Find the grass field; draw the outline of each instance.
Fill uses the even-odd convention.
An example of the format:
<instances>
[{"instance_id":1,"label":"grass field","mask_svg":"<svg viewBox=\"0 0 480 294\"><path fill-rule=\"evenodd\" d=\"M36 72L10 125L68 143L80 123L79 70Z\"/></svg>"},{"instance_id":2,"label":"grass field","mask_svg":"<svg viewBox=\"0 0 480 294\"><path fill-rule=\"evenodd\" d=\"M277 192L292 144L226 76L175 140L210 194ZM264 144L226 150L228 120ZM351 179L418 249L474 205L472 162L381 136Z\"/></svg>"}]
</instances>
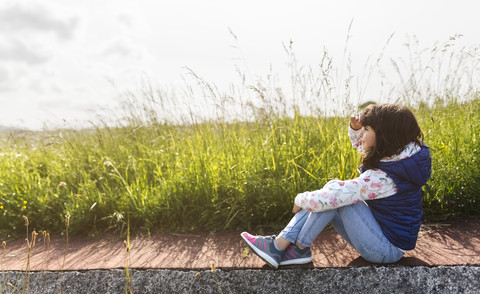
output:
<instances>
[{"instance_id":1,"label":"grass field","mask_svg":"<svg viewBox=\"0 0 480 294\"><path fill-rule=\"evenodd\" d=\"M267 122L204 123L186 126L159 125L83 130L66 130L44 133L21 133L9 135L0 155L0 222L3 235L23 232L22 215L28 215L32 227L53 232L62 231L64 214L71 214L71 233L95 235L105 231L126 229L127 214L133 227L147 233L153 230L181 231L214 230L279 225L289 220L293 198L301 191L320 189L331 178L347 179L356 176L360 158L351 146L346 132L348 120L342 117L322 118L296 116L292 118L273 118ZM479 208L480 154L478 143L480 132L480 99L465 103L454 103L415 110L426 137L425 141L431 148L433 163L432 177L425 189L425 218L436 220L459 214L476 214Z\"/></svg>"},{"instance_id":2,"label":"grass field","mask_svg":"<svg viewBox=\"0 0 480 294\"><path fill-rule=\"evenodd\" d=\"M151 103L154 99L148 95L147 103L133 106L127 103L129 112L115 128L106 124L82 130L60 129L40 132L20 131L2 134L0 145L0 234L6 238L18 236L24 232L22 215L28 216L31 228L57 233L64 231L64 215L70 215L70 234L96 236L108 231L126 232L128 223L132 231L149 234L153 231L214 231L228 229L281 226L291 217L292 202L297 193L321 188L327 181L335 178L348 179L356 176L360 160L359 154L351 147L347 134L348 116L346 112L327 115L313 111L307 114L285 102L282 93L277 90L273 99L254 105L245 103L239 108L243 114L248 105L248 119L233 119L224 113L215 119L192 119L183 123L174 123L160 118ZM436 96L430 103L421 102L426 95L418 85L406 87L401 102L412 106L425 135L425 142L430 146L433 160L433 174L425 189L424 206L426 220L439 220L463 214L478 214L480 207L480 148L480 98L472 83L468 96L450 91L430 92L429 97ZM315 83L297 82L297 98L307 94ZM215 89L196 76L203 90L215 96ZM253 91L262 99L270 92L256 86ZM325 90L322 94L325 102L337 94ZM322 77L323 84L331 85L326 77Z\"/></svg>"}]
</instances>

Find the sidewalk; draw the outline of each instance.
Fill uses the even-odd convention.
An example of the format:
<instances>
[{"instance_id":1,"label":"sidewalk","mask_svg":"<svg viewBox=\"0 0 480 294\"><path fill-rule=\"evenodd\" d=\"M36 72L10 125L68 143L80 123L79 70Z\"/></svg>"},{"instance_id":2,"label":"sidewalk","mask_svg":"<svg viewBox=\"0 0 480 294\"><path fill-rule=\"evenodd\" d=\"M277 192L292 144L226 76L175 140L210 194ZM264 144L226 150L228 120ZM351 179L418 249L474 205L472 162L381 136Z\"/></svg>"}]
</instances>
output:
<instances>
[{"instance_id":1,"label":"sidewalk","mask_svg":"<svg viewBox=\"0 0 480 294\"><path fill-rule=\"evenodd\" d=\"M170 235L154 235L150 237L136 237L131 239L131 246L129 268L142 269L209 269L213 261L217 269L231 270L236 269L270 269L263 261L252 253L247 251L238 231L201 235L188 234ZM392 266L427 266L480 265L480 217L463 219L441 224L426 224L422 226L416 248ZM124 268L128 259L123 239L111 236L100 239L88 239L74 238L69 241L67 254L65 255L65 239L60 237L52 240L48 250L39 236L30 258L30 271L61 270L65 256L64 270L84 270ZM373 265L362 258L344 241L332 229L323 233L312 246L313 263L302 266L302 268L344 268ZM1 270L25 270L27 254L25 240L18 240L7 244L1 262Z\"/></svg>"}]
</instances>

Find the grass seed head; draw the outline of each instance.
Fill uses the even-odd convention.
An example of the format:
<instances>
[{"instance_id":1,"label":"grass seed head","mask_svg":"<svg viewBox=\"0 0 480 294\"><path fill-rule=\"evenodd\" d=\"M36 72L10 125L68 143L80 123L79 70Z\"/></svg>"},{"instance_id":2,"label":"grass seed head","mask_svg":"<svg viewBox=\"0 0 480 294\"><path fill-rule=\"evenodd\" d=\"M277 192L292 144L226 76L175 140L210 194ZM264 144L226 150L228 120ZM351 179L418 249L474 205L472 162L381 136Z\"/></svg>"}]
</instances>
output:
<instances>
[{"instance_id":1,"label":"grass seed head","mask_svg":"<svg viewBox=\"0 0 480 294\"><path fill-rule=\"evenodd\" d=\"M213 261L212 260L210 266L211 264L211 271L214 272L216 271L215 262Z\"/></svg>"},{"instance_id":2,"label":"grass seed head","mask_svg":"<svg viewBox=\"0 0 480 294\"><path fill-rule=\"evenodd\" d=\"M68 228L69 227L69 223L70 215L68 214L66 215L65 216L65 226Z\"/></svg>"},{"instance_id":3,"label":"grass seed head","mask_svg":"<svg viewBox=\"0 0 480 294\"><path fill-rule=\"evenodd\" d=\"M126 240L124 240L124 246L126 249L128 253L130 250L130 248Z\"/></svg>"},{"instance_id":4,"label":"grass seed head","mask_svg":"<svg viewBox=\"0 0 480 294\"><path fill-rule=\"evenodd\" d=\"M39 234L35 231L32 231L32 239L31 237L32 243L31 243L32 245L32 249L35 245L36 239L38 235Z\"/></svg>"}]
</instances>

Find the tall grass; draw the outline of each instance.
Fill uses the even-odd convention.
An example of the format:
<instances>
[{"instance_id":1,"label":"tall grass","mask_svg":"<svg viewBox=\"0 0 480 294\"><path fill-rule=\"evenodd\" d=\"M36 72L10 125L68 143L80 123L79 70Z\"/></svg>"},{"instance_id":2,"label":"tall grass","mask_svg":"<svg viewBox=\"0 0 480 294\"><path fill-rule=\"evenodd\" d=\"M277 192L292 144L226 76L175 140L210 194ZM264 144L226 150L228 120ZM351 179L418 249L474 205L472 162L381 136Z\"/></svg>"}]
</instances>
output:
<instances>
[{"instance_id":1,"label":"tall grass","mask_svg":"<svg viewBox=\"0 0 480 294\"><path fill-rule=\"evenodd\" d=\"M159 89L146 82L138 92L124 93L124 112L115 125L100 123L87 130L61 129L38 132L19 131L3 135L0 147L0 233L16 235L22 231L21 215L27 215L37 230L47 229L51 232L62 232L63 215L71 215L70 234L95 236L107 231L140 231L148 235L152 230L171 231L225 230L229 229L279 226L289 219L292 202L297 193L321 188L327 181L336 178L347 179L358 175L359 156L350 145L346 132L349 114L364 102L365 90L354 99L351 87L352 78L350 62L347 58L343 69L335 70L333 59L324 51L321 64L314 69L299 66L290 44L286 47L292 71L290 94L278 86L275 75L269 74L252 86L242 74L239 83L225 93L189 69L192 82L181 93ZM470 65L476 68L478 53L474 50L455 51L446 57L442 50L451 48L445 44L431 51L432 57L426 66L412 59L410 69L399 62L394 63L396 79L401 82L391 86L387 101L410 105L418 117L433 157L433 175L425 189L425 218L440 219L459 214L476 214L480 206L478 189L480 182L478 139L480 135L480 108L476 69L469 71L463 66ZM450 66L459 68L444 79L432 76L426 72L438 62L444 63L446 58ZM369 69L374 72L380 64L377 59ZM467 87L456 85L466 79L471 82ZM470 58L470 62L456 62L460 59ZM363 86L374 82L366 81Z\"/></svg>"},{"instance_id":2,"label":"tall grass","mask_svg":"<svg viewBox=\"0 0 480 294\"><path fill-rule=\"evenodd\" d=\"M422 113L419 120L423 126L425 135L432 151L432 177L425 188L425 208L427 216L431 219L443 219L448 216L465 215L479 215L480 201L480 189L478 185L480 180L480 167L479 163L480 157L479 139L480 133L480 98L477 93L476 99L466 102L450 102L446 104L440 101L432 107L423 107L418 110Z\"/></svg>"}]
</instances>

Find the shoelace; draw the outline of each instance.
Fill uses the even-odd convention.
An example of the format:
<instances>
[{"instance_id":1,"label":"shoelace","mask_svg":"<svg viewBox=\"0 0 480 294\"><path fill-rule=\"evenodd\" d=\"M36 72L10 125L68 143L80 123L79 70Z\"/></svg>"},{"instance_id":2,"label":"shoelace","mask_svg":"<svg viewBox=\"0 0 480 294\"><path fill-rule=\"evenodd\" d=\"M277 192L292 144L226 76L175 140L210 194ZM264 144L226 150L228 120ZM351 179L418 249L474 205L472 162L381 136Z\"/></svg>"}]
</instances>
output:
<instances>
[{"instance_id":1,"label":"shoelace","mask_svg":"<svg viewBox=\"0 0 480 294\"><path fill-rule=\"evenodd\" d=\"M276 235L273 235L269 236L264 236L264 238L269 240L272 239L274 240L276 237Z\"/></svg>"}]
</instances>

